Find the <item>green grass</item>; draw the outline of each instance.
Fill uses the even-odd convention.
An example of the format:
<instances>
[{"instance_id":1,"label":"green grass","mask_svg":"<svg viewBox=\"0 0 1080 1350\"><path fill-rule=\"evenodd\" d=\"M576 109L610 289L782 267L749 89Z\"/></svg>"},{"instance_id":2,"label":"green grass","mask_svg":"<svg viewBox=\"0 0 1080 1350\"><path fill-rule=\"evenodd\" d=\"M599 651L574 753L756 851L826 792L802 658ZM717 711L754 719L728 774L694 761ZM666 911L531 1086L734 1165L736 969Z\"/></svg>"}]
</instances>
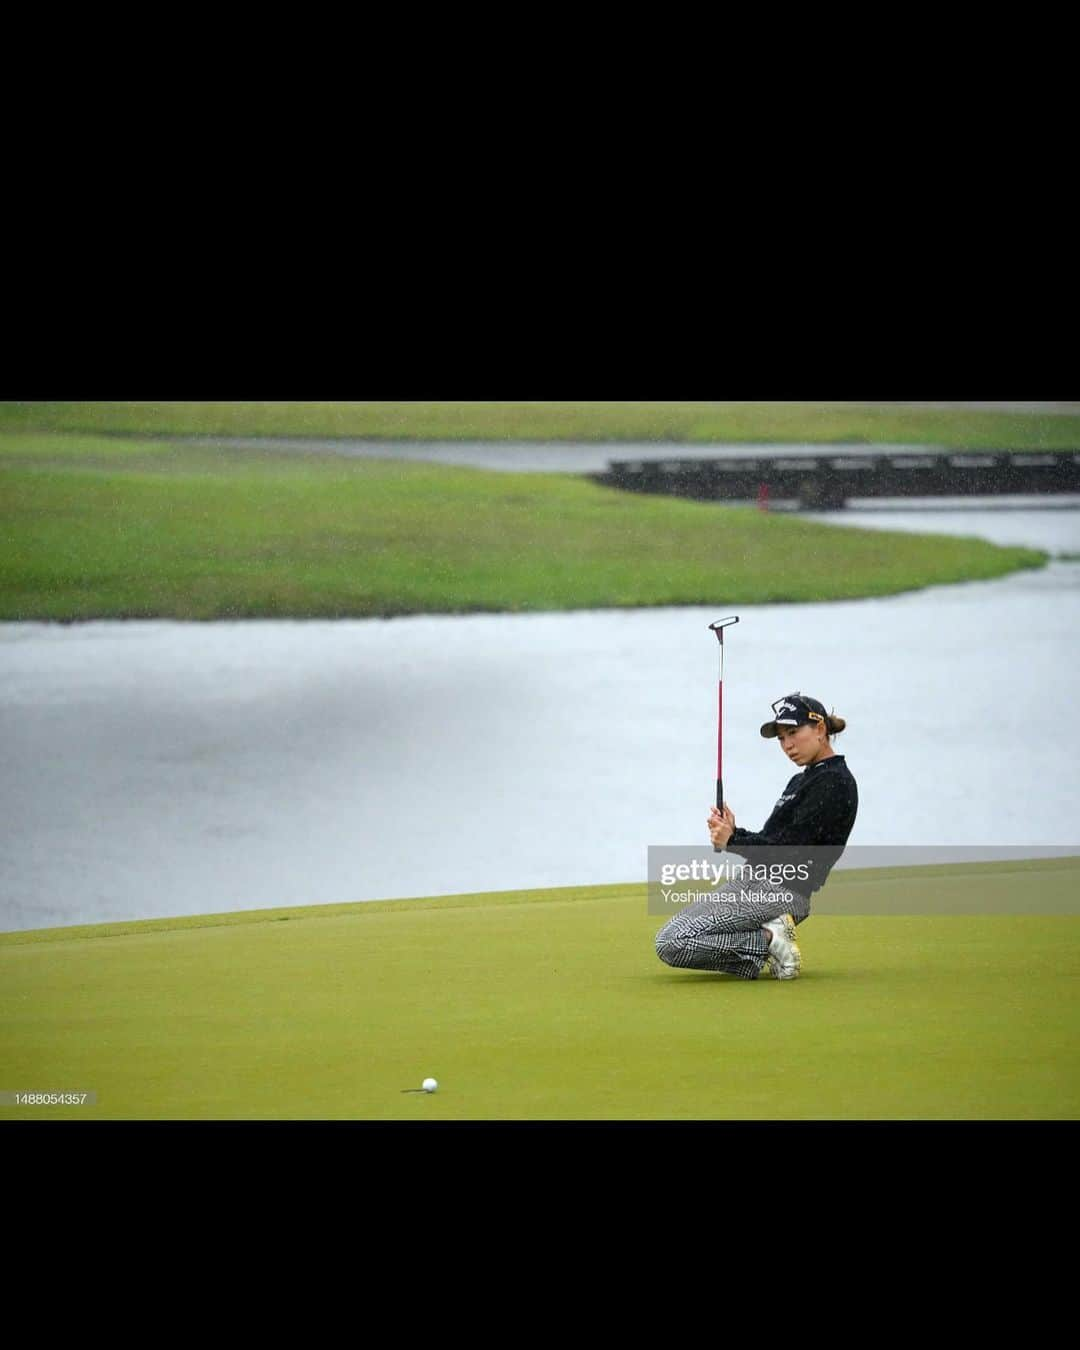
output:
<instances>
[{"instance_id":1,"label":"green grass","mask_svg":"<svg viewBox=\"0 0 1080 1350\"><path fill-rule=\"evenodd\" d=\"M569 402L547 401L517 402L1 402L0 430L18 430L247 436L350 437L376 439L717 442L901 443L954 448L1072 448L1080 446L1080 417L968 410L925 410L894 404L838 402Z\"/></svg>"},{"instance_id":2,"label":"green grass","mask_svg":"<svg viewBox=\"0 0 1080 1350\"><path fill-rule=\"evenodd\" d=\"M419 463L192 447L111 437L11 434L0 436L0 619L339 617L419 613L810 601L885 595L939 583L991 578L1046 562L1044 553L970 539L854 530L748 509L618 492L572 476L500 473Z\"/></svg>"},{"instance_id":3,"label":"green grass","mask_svg":"<svg viewBox=\"0 0 1080 1350\"><path fill-rule=\"evenodd\" d=\"M7 1091L96 1091L96 1107L2 1107L0 1118L457 1120L462 1119L1076 1119L1080 1111L1080 861L1014 864L997 899L1012 895L1012 911L970 916L994 869L965 866L905 870L881 879L866 873L836 873L800 931L804 977L789 984L673 970L657 962L651 941L662 920L646 912L644 886L613 886L284 910L0 935L1 1088ZM403 1094L430 1074L441 1082L433 1096Z\"/></svg>"}]
</instances>

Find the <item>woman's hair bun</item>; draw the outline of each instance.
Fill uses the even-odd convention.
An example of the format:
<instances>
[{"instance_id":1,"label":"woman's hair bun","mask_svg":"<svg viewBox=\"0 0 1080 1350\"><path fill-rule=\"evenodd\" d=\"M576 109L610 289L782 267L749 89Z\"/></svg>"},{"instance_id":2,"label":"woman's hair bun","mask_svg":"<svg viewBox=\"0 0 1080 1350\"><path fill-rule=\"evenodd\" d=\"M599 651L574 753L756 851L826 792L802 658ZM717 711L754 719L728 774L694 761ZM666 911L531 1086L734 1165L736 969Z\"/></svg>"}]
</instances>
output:
<instances>
[{"instance_id":1,"label":"woman's hair bun","mask_svg":"<svg viewBox=\"0 0 1080 1350\"><path fill-rule=\"evenodd\" d=\"M834 713L830 713L826 719L826 728L829 735L834 735L843 731L847 725L845 719L839 716Z\"/></svg>"}]
</instances>

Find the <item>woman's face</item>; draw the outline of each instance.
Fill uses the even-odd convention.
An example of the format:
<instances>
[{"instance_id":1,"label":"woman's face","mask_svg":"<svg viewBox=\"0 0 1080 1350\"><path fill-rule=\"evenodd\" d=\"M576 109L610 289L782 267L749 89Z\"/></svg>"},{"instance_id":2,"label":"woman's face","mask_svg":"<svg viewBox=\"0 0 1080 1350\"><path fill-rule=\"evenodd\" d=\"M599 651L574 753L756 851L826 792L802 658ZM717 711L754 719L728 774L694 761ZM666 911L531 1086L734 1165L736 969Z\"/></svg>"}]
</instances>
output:
<instances>
[{"instance_id":1,"label":"woman's face","mask_svg":"<svg viewBox=\"0 0 1080 1350\"><path fill-rule=\"evenodd\" d=\"M782 750L793 763L802 766L814 763L828 743L822 723L811 722L797 727L782 726L778 728L777 739Z\"/></svg>"}]
</instances>

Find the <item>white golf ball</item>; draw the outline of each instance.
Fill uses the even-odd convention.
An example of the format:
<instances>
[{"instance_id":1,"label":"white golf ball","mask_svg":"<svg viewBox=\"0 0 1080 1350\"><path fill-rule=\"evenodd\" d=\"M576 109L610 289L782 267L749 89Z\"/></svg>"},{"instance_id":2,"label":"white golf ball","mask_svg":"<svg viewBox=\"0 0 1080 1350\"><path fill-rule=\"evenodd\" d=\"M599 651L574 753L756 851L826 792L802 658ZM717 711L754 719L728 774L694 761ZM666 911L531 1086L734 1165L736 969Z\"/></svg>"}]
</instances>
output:
<instances>
[{"instance_id":1,"label":"white golf ball","mask_svg":"<svg viewBox=\"0 0 1080 1350\"><path fill-rule=\"evenodd\" d=\"M437 1089L438 1085L437 1080L429 1077L423 1080L422 1088L425 1092L432 1093Z\"/></svg>"}]
</instances>

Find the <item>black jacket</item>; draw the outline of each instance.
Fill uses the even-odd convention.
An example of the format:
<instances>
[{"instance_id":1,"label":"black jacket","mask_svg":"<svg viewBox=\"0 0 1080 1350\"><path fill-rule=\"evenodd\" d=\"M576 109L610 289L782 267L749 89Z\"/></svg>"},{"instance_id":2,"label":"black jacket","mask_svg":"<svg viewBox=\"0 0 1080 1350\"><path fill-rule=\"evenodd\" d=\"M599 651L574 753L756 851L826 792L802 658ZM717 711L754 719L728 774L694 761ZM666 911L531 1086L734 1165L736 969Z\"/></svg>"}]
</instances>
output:
<instances>
[{"instance_id":1,"label":"black jacket","mask_svg":"<svg viewBox=\"0 0 1080 1350\"><path fill-rule=\"evenodd\" d=\"M769 856L766 851L771 847L782 847L784 862L795 859L800 848L807 847L805 858L810 870L808 879L791 881L790 886L807 897L820 889L841 854L855 822L858 805L857 785L842 755L834 755L804 769L790 780L761 831L757 832L736 828L727 847L738 854L742 845L753 850L748 857L756 863Z\"/></svg>"}]
</instances>

